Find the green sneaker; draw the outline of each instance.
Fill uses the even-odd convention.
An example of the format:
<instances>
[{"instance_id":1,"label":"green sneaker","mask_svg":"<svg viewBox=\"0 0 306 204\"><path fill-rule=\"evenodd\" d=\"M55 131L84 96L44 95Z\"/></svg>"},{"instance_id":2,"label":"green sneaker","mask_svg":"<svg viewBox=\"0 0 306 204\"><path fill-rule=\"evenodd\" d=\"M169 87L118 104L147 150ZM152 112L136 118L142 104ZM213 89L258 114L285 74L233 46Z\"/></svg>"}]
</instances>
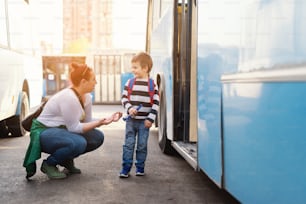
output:
<instances>
[{"instance_id":1,"label":"green sneaker","mask_svg":"<svg viewBox=\"0 0 306 204\"><path fill-rule=\"evenodd\" d=\"M45 160L44 160L41 166L41 171L47 175L50 179L63 179L67 177L68 176L64 173L60 172L56 166L48 165Z\"/></svg>"},{"instance_id":2,"label":"green sneaker","mask_svg":"<svg viewBox=\"0 0 306 204\"><path fill-rule=\"evenodd\" d=\"M64 172L66 173L67 172L69 174L80 174L81 172L81 170L80 169L75 167L74 165L74 161L72 160L68 160L66 161L62 164L61 164L64 168L65 166L65 168Z\"/></svg>"}]
</instances>

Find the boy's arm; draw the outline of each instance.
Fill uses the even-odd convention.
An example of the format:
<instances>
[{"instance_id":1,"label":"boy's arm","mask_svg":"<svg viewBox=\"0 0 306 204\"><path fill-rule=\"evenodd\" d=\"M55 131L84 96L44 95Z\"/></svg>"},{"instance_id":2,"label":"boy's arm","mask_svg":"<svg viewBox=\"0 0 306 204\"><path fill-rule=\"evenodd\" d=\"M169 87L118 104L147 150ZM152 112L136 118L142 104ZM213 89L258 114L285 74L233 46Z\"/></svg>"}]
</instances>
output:
<instances>
[{"instance_id":1,"label":"boy's arm","mask_svg":"<svg viewBox=\"0 0 306 204\"><path fill-rule=\"evenodd\" d=\"M149 120L152 124L155 120L158 112L160 100L159 96L159 92L157 87L155 84L154 89L153 102L151 110L149 114L148 115L147 120Z\"/></svg>"},{"instance_id":2,"label":"boy's arm","mask_svg":"<svg viewBox=\"0 0 306 204\"><path fill-rule=\"evenodd\" d=\"M128 95L128 90L129 80L127 80L127 82L125 84L124 89L122 93L121 102L124 108L126 109L127 113L127 115L129 110L132 106L133 105L129 102Z\"/></svg>"}]
</instances>

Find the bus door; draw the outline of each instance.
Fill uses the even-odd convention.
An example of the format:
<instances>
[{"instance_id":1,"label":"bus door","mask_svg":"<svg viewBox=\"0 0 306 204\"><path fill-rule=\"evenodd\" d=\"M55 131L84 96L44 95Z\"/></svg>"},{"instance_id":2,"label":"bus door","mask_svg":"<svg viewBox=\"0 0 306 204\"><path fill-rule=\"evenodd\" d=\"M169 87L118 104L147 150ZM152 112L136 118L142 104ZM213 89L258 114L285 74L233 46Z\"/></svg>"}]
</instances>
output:
<instances>
[{"instance_id":1,"label":"bus door","mask_svg":"<svg viewBox=\"0 0 306 204\"><path fill-rule=\"evenodd\" d=\"M196 32L195 16L196 16L195 2L190 0L178 1L176 8L174 26L175 33L174 38L174 57L173 62L174 66L173 73L173 94L174 98L173 102L174 108L173 118L174 130L174 148L181 153L184 158L195 168L197 168L197 132L196 103L196 52L196 35L194 35Z\"/></svg>"},{"instance_id":2,"label":"bus door","mask_svg":"<svg viewBox=\"0 0 306 204\"><path fill-rule=\"evenodd\" d=\"M173 39L178 42L174 44L176 53L174 56L174 68L173 72L174 78L174 83L173 94L175 99L174 102L174 110L178 110L173 113L174 125L174 140L186 142L190 141L189 140L188 135L189 127L189 108L190 100L189 102L190 90L190 71L189 52L188 52L190 44L188 38L191 36L188 36L188 7L187 2L182 1L181 4L179 1L177 8L176 30L177 36Z\"/></svg>"}]
</instances>

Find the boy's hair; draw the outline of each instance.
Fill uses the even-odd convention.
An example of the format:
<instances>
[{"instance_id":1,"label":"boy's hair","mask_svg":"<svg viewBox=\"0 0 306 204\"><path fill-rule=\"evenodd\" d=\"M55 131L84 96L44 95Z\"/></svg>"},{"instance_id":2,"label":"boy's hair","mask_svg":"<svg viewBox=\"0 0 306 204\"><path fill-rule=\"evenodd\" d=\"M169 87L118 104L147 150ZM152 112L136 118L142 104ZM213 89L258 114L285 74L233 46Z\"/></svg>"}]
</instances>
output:
<instances>
[{"instance_id":1,"label":"boy's hair","mask_svg":"<svg viewBox=\"0 0 306 204\"><path fill-rule=\"evenodd\" d=\"M141 67L145 67L146 65L148 68L148 72L149 74L152 68L153 64L153 63L152 59L150 55L144 52L141 52L137 54L132 58L131 62L133 63L138 61L141 66Z\"/></svg>"}]
</instances>

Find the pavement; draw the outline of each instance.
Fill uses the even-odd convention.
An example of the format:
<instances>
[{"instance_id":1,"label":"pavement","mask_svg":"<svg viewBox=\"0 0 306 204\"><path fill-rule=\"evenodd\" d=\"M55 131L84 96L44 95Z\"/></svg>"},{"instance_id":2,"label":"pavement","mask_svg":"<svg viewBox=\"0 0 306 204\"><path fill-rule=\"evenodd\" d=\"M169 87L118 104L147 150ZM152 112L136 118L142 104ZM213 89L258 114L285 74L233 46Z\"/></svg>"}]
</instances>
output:
<instances>
[{"instance_id":1,"label":"pavement","mask_svg":"<svg viewBox=\"0 0 306 204\"><path fill-rule=\"evenodd\" d=\"M220 189L212 182L208 178L203 172L198 172L191 168L186 161L179 156L169 156L162 153L159 148L157 140L157 129L152 127L149 141L148 152L148 156L146 164L146 175L142 177L136 177L134 173L135 168L132 169L130 178L124 179L117 177L121 167L122 146L124 141L124 121L120 120L121 121L99 128L104 132L105 136L104 144L97 150L81 156L75 160L76 166L82 170L82 174L76 175L72 175L65 179L61 180L51 180L39 170L42 160L49 155L43 153L41 158L37 163L38 169L37 173L33 176L31 182L25 179L26 172L22 165L27 146L29 143L29 135L18 137L0 138L0 203L7 204L18 204L22 203L27 204L54 203L69 204L132 204L234 204L239 203L224 191ZM117 111L123 111L120 105L99 105L93 107L94 113L94 117L106 117Z\"/></svg>"}]
</instances>

